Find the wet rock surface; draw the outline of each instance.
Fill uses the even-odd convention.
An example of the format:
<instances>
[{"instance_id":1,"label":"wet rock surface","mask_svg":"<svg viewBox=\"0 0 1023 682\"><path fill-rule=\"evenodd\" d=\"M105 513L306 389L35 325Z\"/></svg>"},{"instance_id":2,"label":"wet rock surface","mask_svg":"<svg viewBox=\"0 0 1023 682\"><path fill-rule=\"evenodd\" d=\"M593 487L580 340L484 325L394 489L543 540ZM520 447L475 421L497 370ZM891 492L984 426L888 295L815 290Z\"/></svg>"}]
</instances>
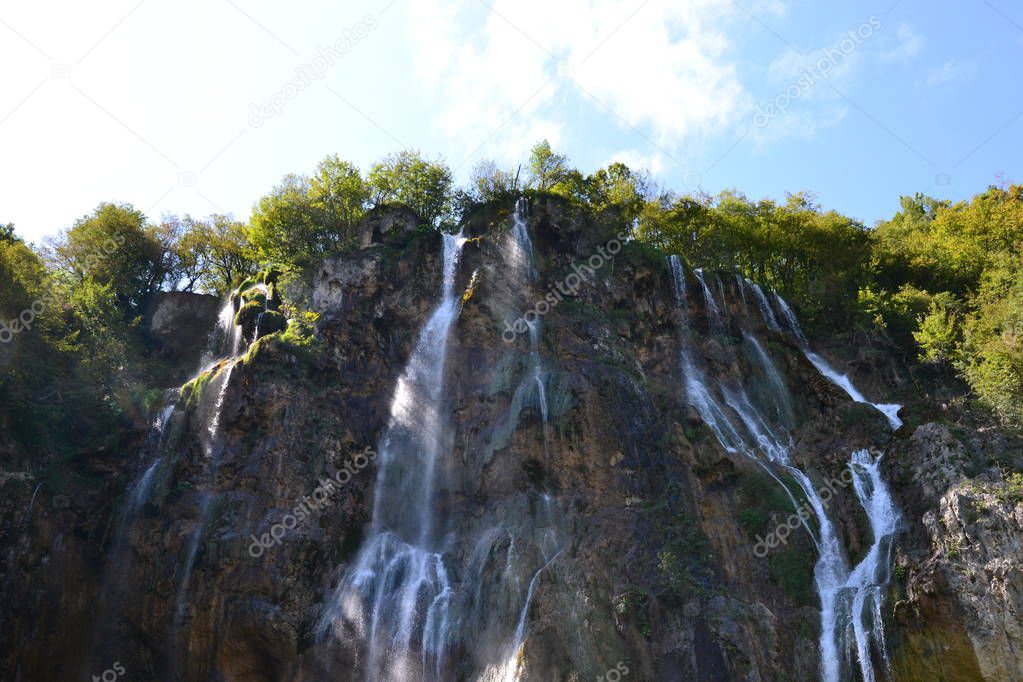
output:
<instances>
[{"instance_id":1,"label":"wet rock surface","mask_svg":"<svg viewBox=\"0 0 1023 682\"><path fill-rule=\"evenodd\" d=\"M529 223L538 275L525 278L508 254L511 207L496 207L471 217L455 284L462 308L452 330L444 382L453 433L439 478L436 512L452 538L443 555L456 581L481 587L457 613L464 621L441 678L478 680L508 664L507 644L527 603L522 649L514 653L523 679L592 680L623 662L630 680L801 680L819 677L820 608L813 587L814 543L800 527L762 557L756 542L792 516L792 505L756 461L722 447L684 395L673 275L662 257L633 242L590 268L622 227L611 219L587 217L555 199L532 204ZM154 447L139 433L96 485L61 509L42 499L25 519L34 482L7 475L0 510L4 518L0 678L27 680L89 678L119 661L134 680L362 680L366 660L359 645L316 633L327 597L353 563L372 517L378 463L355 459L380 447L396 385L442 285L442 243L438 233L413 229L414 217L378 215L365 228L364 249L325 260L310 277L311 299L320 315L315 349L294 347L273 334L180 392L166 432ZM791 411L793 460L819 488L840 477L854 449L879 453L905 523L894 544L895 574L883 612L894 679L1019 680L1022 507L999 498L1002 480L969 470L969 448L939 423L909 424L892 436L882 415L823 380L788 333L769 327L731 281L721 285L723 332L715 332L698 283L688 272L690 343L714 375L748 383L754 396L776 394L741 351L747 331L760 339L793 402L783 408ZM860 556L873 539L851 488L838 485L828 511L851 558ZM547 421L529 375L532 359L529 333L515 333L514 321L548 300L537 345L545 374ZM845 365L840 347L829 354L881 399L905 377L896 363ZM150 491L130 519L124 515L135 487L154 462ZM548 537L559 552L547 566Z\"/></svg>"}]
</instances>

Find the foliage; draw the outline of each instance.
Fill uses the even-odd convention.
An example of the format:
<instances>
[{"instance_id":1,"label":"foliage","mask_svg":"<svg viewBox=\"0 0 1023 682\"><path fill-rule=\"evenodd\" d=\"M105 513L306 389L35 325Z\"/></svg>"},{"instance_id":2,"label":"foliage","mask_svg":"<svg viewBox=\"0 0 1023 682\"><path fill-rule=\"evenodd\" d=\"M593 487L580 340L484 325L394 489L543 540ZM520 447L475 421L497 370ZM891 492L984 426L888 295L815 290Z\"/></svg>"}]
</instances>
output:
<instances>
[{"instance_id":1,"label":"foliage","mask_svg":"<svg viewBox=\"0 0 1023 682\"><path fill-rule=\"evenodd\" d=\"M930 297L925 311L919 313L909 331L923 361L949 364L960 372L981 400L1009 424L1023 425L1023 257L1023 186L991 188L967 202L952 204L918 196L902 199L902 209L892 220L879 224L873 237L872 272L874 286L887 292L912 287Z\"/></svg>"},{"instance_id":2,"label":"foliage","mask_svg":"<svg viewBox=\"0 0 1023 682\"><path fill-rule=\"evenodd\" d=\"M365 212L370 192L357 167L334 156L329 156L319 163L312 177L292 174L285 176L282 183L258 201L253 211L247 236L259 260L285 264L306 265L324 256L351 247L356 241L355 225Z\"/></svg>"},{"instance_id":3,"label":"foliage","mask_svg":"<svg viewBox=\"0 0 1023 682\"><path fill-rule=\"evenodd\" d=\"M534 145L531 150L528 167L529 171L528 187L541 192L549 192L556 191L559 185L563 183L568 179L570 171L567 156L553 152L550 143L545 139Z\"/></svg>"},{"instance_id":4,"label":"foliage","mask_svg":"<svg viewBox=\"0 0 1023 682\"><path fill-rule=\"evenodd\" d=\"M500 169L495 162L488 160L482 160L473 167L470 176L468 192L472 199L479 203L484 203L499 200L506 200L514 196L517 189L517 175L505 170Z\"/></svg>"},{"instance_id":5,"label":"foliage","mask_svg":"<svg viewBox=\"0 0 1023 682\"><path fill-rule=\"evenodd\" d=\"M1003 503L1016 504L1023 502L1023 473L1017 472L1005 476L1005 485L997 490L995 493L996 498Z\"/></svg>"},{"instance_id":6,"label":"foliage","mask_svg":"<svg viewBox=\"0 0 1023 682\"><path fill-rule=\"evenodd\" d=\"M646 203L639 213L638 237L668 252L680 254L694 267L734 271L778 291L799 309L809 328L850 322L856 314L856 294L863 281L869 257L867 232L863 225L833 211L824 212L807 193L791 195L783 206L767 199L754 202L735 192L725 191L716 197L688 196L677 198L667 195Z\"/></svg>"},{"instance_id":7,"label":"foliage","mask_svg":"<svg viewBox=\"0 0 1023 682\"><path fill-rule=\"evenodd\" d=\"M814 604L814 596L812 587L813 577L813 559L808 552L803 551L796 547L792 547L773 553L769 556L769 565L773 579L796 605L807 606Z\"/></svg>"},{"instance_id":8,"label":"foliage","mask_svg":"<svg viewBox=\"0 0 1023 682\"><path fill-rule=\"evenodd\" d=\"M103 203L37 250L17 237L13 224L0 224L0 310L1 334L22 314L29 323L14 344L0 348L0 423L33 448L51 451L76 447L115 432L114 425L132 414L156 375L139 319L152 295L162 290L195 291L223 296L271 265L288 281L306 280L319 259L355 247L359 222L372 205L404 203L432 225L448 229L454 216L485 203L513 202L521 193L557 195L594 230L628 228L637 238L625 245L621 258L655 269L667 253L681 254L691 266L736 272L782 294L795 307L809 333L866 327L888 336L908 358L958 371L977 397L1008 424L1023 425L1023 186L995 187L958 204L918 195L902 198L898 213L870 229L853 219L822 208L809 193L796 193L779 202L736 193L679 195L658 189L647 174L617 162L584 175L544 139L533 146L521 174L485 160L473 167L467 188L455 192L451 168L416 151L396 152L373 166L367 174L335 155L324 158L309 175L290 175L257 202L248 225L221 214L203 218L167 216L155 223L129 204ZM302 311L309 294L281 305L277 286L269 284L275 312L269 323L294 350L318 350L314 315ZM680 527L658 556L665 591L672 592L685 582L684 571L703 581L689 535ZM756 491L740 490L746 504L739 520L747 531L761 530L772 512L790 506L775 484L752 483ZM247 296L241 315L245 320L268 310L262 294ZM586 313L576 303L565 301L565 314Z\"/></svg>"},{"instance_id":9,"label":"foliage","mask_svg":"<svg viewBox=\"0 0 1023 682\"><path fill-rule=\"evenodd\" d=\"M950 292L943 292L931 298L926 316L919 317L919 329L913 333L914 339L921 349L921 356L924 360L935 363L952 362L957 358L959 345L962 336L960 304Z\"/></svg>"},{"instance_id":10,"label":"foliage","mask_svg":"<svg viewBox=\"0 0 1023 682\"><path fill-rule=\"evenodd\" d=\"M374 204L400 203L409 207L430 224L436 224L451 215L453 176L447 165L440 161L428 161L420 152L407 150L390 155L373 166L369 173L368 182Z\"/></svg>"},{"instance_id":11,"label":"foliage","mask_svg":"<svg viewBox=\"0 0 1023 682\"><path fill-rule=\"evenodd\" d=\"M161 288L170 270L165 254L166 246L157 230L148 225L143 214L127 204L103 203L92 213L78 220L72 227L50 242L47 254L52 268L66 280L81 283L88 279L100 285L109 285L121 309L127 314L140 311L147 297Z\"/></svg>"},{"instance_id":12,"label":"foliage","mask_svg":"<svg viewBox=\"0 0 1023 682\"><path fill-rule=\"evenodd\" d=\"M281 341L294 349L306 352L313 352L319 349L319 338L316 334L316 323L319 318L319 314L314 312L292 310L289 314L288 328L281 334Z\"/></svg>"},{"instance_id":13,"label":"foliage","mask_svg":"<svg viewBox=\"0 0 1023 682\"><path fill-rule=\"evenodd\" d=\"M175 245L180 279L185 280L181 290L190 291L195 289L201 292L223 297L244 278L254 273L256 268L255 257L247 241L245 224L223 215L214 215L204 221L196 220L186 216L183 229Z\"/></svg>"},{"instance_id":14,"label":"foliage","mask_svg":"<svg viewBox=\"0 0 1023 682\"><path fill-rule=\"evenodd\" d=\"M859 292L859 304L862 318L879 331L883 331L904 349L912 347L919 321L930 309L936 303L928 293L908 284L904 284L901 288L894 292L866 287Z\"/></svg>"},{"instance_id":15,"label":"foliage","mask_svg":"<svg viewBox=\"0 0 1023 682\"><path fill-rule=\"evenodd\" d=\"M42 261L29 247L19 240L13 239L0 240L0 314L5 318L14 318L23 310L28 309L33 300L41 295L47 279L46 269Z\"/></svg>"}]
</instances>

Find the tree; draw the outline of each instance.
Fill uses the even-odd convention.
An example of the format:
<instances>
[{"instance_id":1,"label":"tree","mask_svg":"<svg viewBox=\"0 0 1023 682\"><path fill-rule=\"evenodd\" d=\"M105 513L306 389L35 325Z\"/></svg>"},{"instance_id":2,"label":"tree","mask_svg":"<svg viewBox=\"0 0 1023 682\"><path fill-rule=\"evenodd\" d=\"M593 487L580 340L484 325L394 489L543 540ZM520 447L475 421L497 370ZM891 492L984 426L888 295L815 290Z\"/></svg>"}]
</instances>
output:
<instances>
[{"instance_id":1,"label":"tree","mask_svg":"<svg viewBox=\"0 0 1023 682\"><path fill-rule=\"evenodd\" d=\"M365 211L368 189L357 168L335 156L329 156L319 163L312 177L292 174L285 176L281 184L259 200L254 208L248 231L248 238L260 259L281 263L303 265L349 247L355 242L355 226Z\"/></svg>"},{"instance_id":2,"label":"tree","mask_svg":"<svg viewBox=\"0 0 1023 682\"><path fill-rule=\"evenodd\" d=\"M13 242L18 240L15 234L15 229L13 223L9 223L5 224L0 224L0 242Z\"/></svg>"},{"instance_id":3,"label":"tree","mask_svg":"<svg viewBox=\"0 0 1023 682\"><path fill-rule=\"evenodd\" d=\"M221 215L215 215L202 224L202 233L207 241L208 255L207 268L202 281L202 286L205 291L223 296L244 278L255 273L257 267L247 240L245 224Z\"/></svg>"},{"instance_id":4,"label":"tree","mask_svg":"<svg viewBox=\"0 0 1023 682\"><path fill-rule=\"evenodd\" d=\"M469 187L470 194L475 201L482 203L497 200L506 199L514 195L516 190L516 177L513 173L500 169L493 160L481 160L473 168L470 174Z\"/></svg>"},{"instance_id":5,"label":"tree","mask_svg":"<svg viewBox=\"0 0 1023 682\"><path fill-rule=\"evenodd\" d=\"M553 191L568 175L569 169L567 156L554 153L548 140L544 139L533 146L530 156L529 165L529 186L539 191L544 192Z\"/></svg>"},{"instance_id":6,"label":"tree","mask_svg":"<svg viewBox=\"0 0 1023 682\"><path fill-rule=\"evenodd\" d=\"M127 314L138 312L148 296L161 288L168 274L168 264L165 257L167 246L156 231L147 227L145 215L128 204L103 203L92 213L80 219L69 229L50 242L47 253L49 260L61 276L79 282L90 279L100 286L109 285L122 310Z\"/></svg>"},{"instance_id":7,"label":"tree","mask_svg":"<svg viewBox=\"0 0 1023 682\"><path fill-rule=\"evenodd\" d=\"M441 161L429 161L417 150L407 150L390 155L373 166L367 178L374 204L400 203L409 207L430 224L436 224L451 215L453 178L451 170Z\"/></svg>"},{"instance_id":8,"label":"tree","mask_svg":"<svg viewBox=\"0 0 1023 682\"><path fill-rule=\"evenodd\" d=\"M307 193L310 204L318 220L330 230L330 234L336 235L336 246L353 236L352 229L365 213L367 203L369 199L369 189L363 179L360 170L352 164L342 160L336 155L331 155L321 161L310 180Z\"/></svg>"},{"instance_id":9,"label":"tree","mask_svg":"<svg viewBox=\"0 0 1023 682\"><path fill-rule=\"evenodd\" d=\"M616 207L623 211L623 217L630 221L640 213L644 204L653 193L652 182L646 174L634 172L623 163L615 162L588 177L585 183L588 201L597 209Z\"/></svg>"},{"instance_id":10,"label":"tree","mask_svg":"<svg viewBox=\"0 0 1023 682\"><path fill-rule=\"evenodd\" d=\"M994 409L1005 422L1023 427L1023 257L1018 249L1014 252L1003 252L995 256L993 265L983 275L978 294L971 302L975 309L964 324L963 341L957 353L957 365L970 385L984 403ZM997 230L1005 226L991 226Z\"/></svg>"},{"instance_id":11,"label":"tree","mask_svg":"<svg viewBox=\"0 0 1023 682\"><path fill-rule=\"evenodd\" d=\"M13 318L31 305L32 301L41 295L47 276L43 262L30 248L21 241L0 239L0 313L3 317L0 322L8 322L7 318Z\"/></svg>"}]
</instances>

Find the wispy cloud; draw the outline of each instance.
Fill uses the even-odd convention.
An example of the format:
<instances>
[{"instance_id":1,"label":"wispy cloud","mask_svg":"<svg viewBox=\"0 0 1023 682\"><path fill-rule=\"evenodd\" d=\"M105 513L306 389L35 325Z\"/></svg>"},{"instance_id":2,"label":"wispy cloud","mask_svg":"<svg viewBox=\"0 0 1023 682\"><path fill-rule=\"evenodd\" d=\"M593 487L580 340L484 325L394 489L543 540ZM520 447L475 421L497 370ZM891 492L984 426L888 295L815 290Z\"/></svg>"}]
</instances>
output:
<instances>
[{"instance_id":1,"label":"wispy cloud","mask_svg":"<svg viewBox=\"0 0 1023 682\"><path fill-rule=\"evenodd\" d=\"M881 62L905 62L910 60L920 53L924 45L924 39L916 33L908 23L901 23L895 32L892 45L880 53Z\"/></svg>"},{"instance_id":2,"label":"wispy cloud","mask_svg":"<svg viewBox=\"0 0 1023 682\"><path fill-rule=\"evenodd\" d=\"M975 62L956 59L952 58L945 62L941 67L934 69L929 72L926 80L926 84L931 87L942 85L963 78L970 77L975 73L977 66Z\"/></svg>"},{"instance_id":3,"label":"wispy cloud","mask_svg":"<svg viewBox=\"0 0 1023 682\"><path fill-rule=\"evenodd\" d=\"M566 113L583 107L626 129L638 130L656 145L674 146L696 135L721 131L732 124L746 94L729 54L732 45L728 31L736 11L728 0L640 0L626 3L610 0L563 0L555 3L531 0L410 0L406 8L419 76L443 95L446 101L435 122L442 132L471 150L489 138L485 154L496 157L503 148L522 150L522 135L535 128L556 128L567 124ZM506 143L514 135L514 146Z\"/></svg>"},{"instance_id":4,"label":"wispy cloud","mask_svg":"<svg viewBox=\"0 0 1023 682\"><path fill-rule=\"evenodd\" d=\"M649 171L654 176L661 174L667 167L667 160L664 155L658 152L647 153L643 150L635 148L618 150L609 156L603 165L608 165L615 162L621 162L633 169Z\"/></svg>"}]
</instances>

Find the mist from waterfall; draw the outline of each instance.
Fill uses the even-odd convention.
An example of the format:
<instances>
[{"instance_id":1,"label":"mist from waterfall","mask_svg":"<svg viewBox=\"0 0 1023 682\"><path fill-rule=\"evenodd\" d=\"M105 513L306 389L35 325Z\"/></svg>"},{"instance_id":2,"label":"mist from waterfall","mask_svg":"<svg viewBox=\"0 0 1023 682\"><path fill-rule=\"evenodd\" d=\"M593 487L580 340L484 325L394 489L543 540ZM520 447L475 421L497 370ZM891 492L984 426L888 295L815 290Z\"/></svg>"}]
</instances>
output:
<instances>
[{"instance_id":1,"label":"mist from waterfall","mask_svg":"<svg viewBox=\"0 0 1023 682\"><path fill-rule=\"evenodd\" d=\"M452 622L449 611L454 589L443 560L443 534L438 527L434 496L438 463L451 449L448 403L444 398L444 380L450 334L462 303L454 288L464 237L443 234L443 278L439 301L423 328L394 391L388 425L379 447L380 457L374 497L373 519L357 558L329 599L317 629L321 636L329 631L342 639L351 637L364 645L367 658L364 671L370 680L398 680L438 678L443 674Z\"/></svg>"}]
</instances>

